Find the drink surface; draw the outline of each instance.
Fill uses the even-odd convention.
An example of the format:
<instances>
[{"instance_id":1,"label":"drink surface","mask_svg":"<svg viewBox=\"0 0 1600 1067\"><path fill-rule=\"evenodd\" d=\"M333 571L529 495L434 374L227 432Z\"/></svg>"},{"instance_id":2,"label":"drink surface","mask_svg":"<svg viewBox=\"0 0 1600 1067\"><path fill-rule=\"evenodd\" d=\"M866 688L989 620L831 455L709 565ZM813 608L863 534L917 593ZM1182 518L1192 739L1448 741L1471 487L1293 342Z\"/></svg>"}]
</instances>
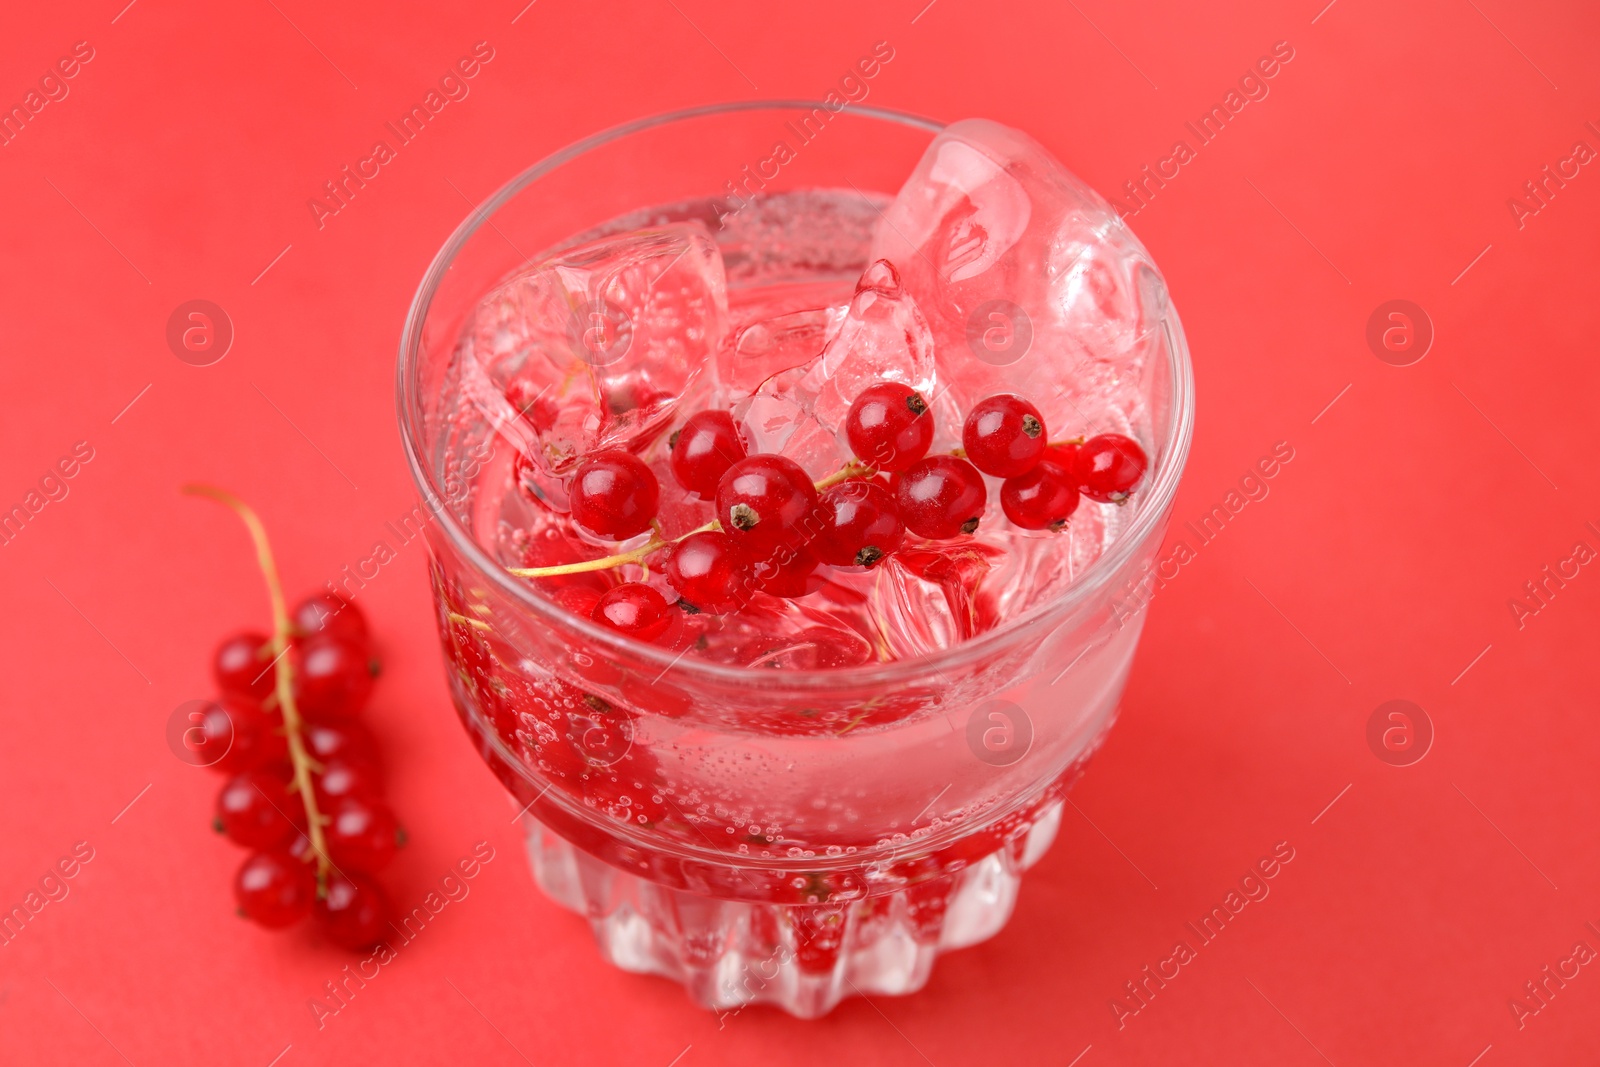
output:
<instances>
[{"instance_id":1,"label":"drink surface","mask_svg":"<svg viewBox=\"0 0 1600 1067\"><path fill-rule=\"evenodd\" d=\"M1149 439L1139 377L1144 352L1046 351L1033 317L1016 305L983 311L953 344L936 308L924 312L892 261L873 258L891 199L848 191L808 190L766 197L731 215L713 201L645 210L574 242L486 296L462 344L461 361L473 374L466 395L513 425L515 448L500 448L477 476L472 516L474 537L507 568L546 567L599 557L646 543L649 533L619 543L596 536L570 520L571 472L585 454L620 446L644 459L660 484L659 535L669 541L718 518L712 498L685 490L670 470L674 432L692 412L729 411L751 451L787 456L820 481L852 460L843 425L851 401L876 381L905 382L931 399L932 454L960 449L963 408L992 387L1015 390L1013 348L1027 344L1028 378L1052 439L1066 440L1111 431ZM664 643L692 658L772 669L842 668L917 657L983 633L1059 596L1124 528L1132 508L1083 499L1062 531L1020 529L1001 514L999 477L984 476L987 504L974 535L939 541L914 538L875 567L818 567L806 595L795 599L758 592L737 613L676 613ZM613 570L531 581L534 590L576 611L622 581L646 580L676 602L657 559ZM1091 311L1097 317L1138 302L1116 275L1135 279L1137 263L1121 262L1078 278Z\"/></svg>"}]
</instances>

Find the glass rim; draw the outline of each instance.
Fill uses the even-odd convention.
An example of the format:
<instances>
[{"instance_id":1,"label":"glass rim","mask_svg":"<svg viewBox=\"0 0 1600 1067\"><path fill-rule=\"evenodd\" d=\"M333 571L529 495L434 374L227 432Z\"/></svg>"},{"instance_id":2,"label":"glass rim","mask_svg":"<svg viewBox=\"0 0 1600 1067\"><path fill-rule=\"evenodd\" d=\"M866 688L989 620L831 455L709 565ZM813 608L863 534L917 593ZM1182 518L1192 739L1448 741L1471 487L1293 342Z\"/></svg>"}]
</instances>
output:
<instances>
[{"instance_id":1,"label":"glass rim","mask_svg":"<svg viewBox=\"0 0 1600 1067\"><path fill-rule=\"evenodd\" d=\"M704 679L736 684L757 682L765 688L822 689L901 681L965 665L1017 639L1049 618L1068 615L1100 590L1164 519L1175 496L1191 443L1194 418L1194 383L1188 349L1174 304L1168 299L1168 358L1175 418L1170 438L1161 442L1158 464L1145 494L1145 502L1128 526L1063 593L984 633L936 652L910 658L844 668L814 668L781 672L698 660L627 636L572 613L544 598L492 558L446 505L432 470L424 463L417 438L422 407L411 385L421 348L422 330L434 297L457 254L499 208L538 179L586 153L624 137L675 122L747 111L828 108L824 102L798 99L736 101L675 110L620 123L572 143L540 159L509 180L460 222L430 262L408 308L400 341L396 385L399 428L412 478L433 518L469 563L517 604L537 618L576 633L586 640L622 655L637 657L666 670L677 669ZM938 134L947 124L926 117L873 106L848 105L834 114L850 112Z\"/></svg>"}]
</instances>

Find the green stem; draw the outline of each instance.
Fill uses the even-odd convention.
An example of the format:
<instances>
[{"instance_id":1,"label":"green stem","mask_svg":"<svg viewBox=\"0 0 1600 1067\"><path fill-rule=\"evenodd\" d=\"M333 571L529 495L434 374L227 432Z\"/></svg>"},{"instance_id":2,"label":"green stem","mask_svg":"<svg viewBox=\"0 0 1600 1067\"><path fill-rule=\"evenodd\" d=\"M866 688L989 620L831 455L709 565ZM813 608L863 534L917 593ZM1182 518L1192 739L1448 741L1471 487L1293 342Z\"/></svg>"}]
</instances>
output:
<instances>
[{"instance_id":1,"label":"green stem","mask_svg":"<svg viewBox=\"0 0 1600 1067\"><path fill-rule=\"evenodd\" d=\"M691 534L721 529L720 522L712 521L671 540L661 538L658 531L642 546L626 552L568 564L530 568L508 568L508 572L518 577L535 578L590 572L616 568L631 563L640 562L656 551L668 545L677 543Z\"/></svg>"},{"instance_id":2,"label":"green stem","mask_svg":"<svg viewBox=\"0 0 1600 1067\"><path fill-rule=\"evenodd\" d=\"M601 571L616 568L632 563L639 563L648 569L645 559L657 551L694 533L723 529L719 521L713 520L672 540L661 538L658 527L646 543L629 551L568 564L526 568L507 568L509 574L525 578L540 578ZM814 483L819 492L855 477L874 473L874 468L857 460L852 459L835 472Z\"/></svg>"},{"instance_id":3,"label":"green stem","mask_svg":"<svg viewBox=\"0 0 1600 1067\"><path fill-rule=\"evenodd\" d=\"M294 773L295 788L302 800L307 818L307 831L316 860L319 899L326 896L328 875L333 868L327 852L323 828L325 821L318 808L312 780L312 760L305 747L303 739L304 724L297 707L293 683L293 661L287 653L292 635L292 629L281 585L265 528L252 508L228 491L205 485L186 485L182 490L185 494L213 499L233 510L245 524L255 546L259 566L267 587L273 620L273 632L269 645L275 666L275 698L284 720L288 748Z\"/></svg>"},{"instance_id":4,"label":"green stem","mask_svg":"<svg viewBox=\"0 0 1600 1067\"><path fill-rule=\"evenodd\" d=\"M837 471L814 483L819 492L858 476L870 475L876 472L874 468L857 460L852 459L844 465Z\"/></svg>"}]
</instances>

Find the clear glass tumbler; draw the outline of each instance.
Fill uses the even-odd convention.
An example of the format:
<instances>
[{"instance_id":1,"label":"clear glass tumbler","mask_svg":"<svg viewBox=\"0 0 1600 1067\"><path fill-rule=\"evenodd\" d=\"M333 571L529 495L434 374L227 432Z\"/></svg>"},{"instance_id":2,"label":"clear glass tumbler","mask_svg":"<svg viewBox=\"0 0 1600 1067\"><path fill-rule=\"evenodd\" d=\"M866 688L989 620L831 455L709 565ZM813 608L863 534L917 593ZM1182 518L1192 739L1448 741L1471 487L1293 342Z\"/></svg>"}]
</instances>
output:
<instances>
[{"instance_id":1,"label":"clear glass tumbler","mask_svg":"<svg viewBox=\"0 0 1600 1067\"><path fill-rule=\"evenodd\" d=\"M842 670L778 670L720 665L627 639L536 596L483 549L489 486L505 484L516 450L460 365L460 340L482 295L542 251L642 207L789 189L897 190L941 125L861 105L822 115L820 104L776 101L701 108L627 124L567 147L516 176L459 225L429 267L408 314L399 356L399 420L412 471L425 506L437 613L455 706L468 732L521 811L534 875L547 894L587 919L605 957L624 969L678 979L698 1002L717 1011L768 1002L804 1018L824 1014L848 994L905 994L922 987L939 952L988 939L1009 919L1022 874L1051 844L1065 794L1112 723L1142 625L1145 588L1188 449L1193 412L1192 381L1182 329L1158 285L1148 310L1155 349L1136 384L1153 465L1116 539L1063 594L984 634L933 655ZM593 746L580 782L535 758L528 731L554 708L587 730ZM775 166L775 141L804 146Z\"/></svg>"}]
</instances>

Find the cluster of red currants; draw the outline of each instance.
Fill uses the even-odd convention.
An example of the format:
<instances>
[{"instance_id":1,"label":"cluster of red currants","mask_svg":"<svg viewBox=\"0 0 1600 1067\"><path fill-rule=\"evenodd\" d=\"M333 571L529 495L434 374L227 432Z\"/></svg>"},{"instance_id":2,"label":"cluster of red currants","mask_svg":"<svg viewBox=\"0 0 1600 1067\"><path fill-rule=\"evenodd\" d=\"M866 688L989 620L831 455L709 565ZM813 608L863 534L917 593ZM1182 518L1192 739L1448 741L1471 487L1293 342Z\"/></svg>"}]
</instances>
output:
<instances>
[{"instance_id":1,"label":"cluster of red currants","mask_svg":"<svg viewBox=\"0 0 1600 1067\"><path fill-rule=\"evenodd\" d=\"M864 390L849 409L844 426L855 460L818 482L794 461L777 454L751 454L730 413L707 409L693 414L670 438L670 468L683 489L715 502L716 520L669 543L656 532L641 548L584 564L516 570L522 576L542 577L642 561L659 549L668 550L661 568L684 610L722 614L738 610L757 590L785 598L801 597L820 588L819 566L870 569L899 548L908 533L933 541L974 533L987 507L988 491L983 475L999 478L1001 510L1016 527L1029 530L1062 530L1083 496L1104 503L1124 504L1149 465L1143 449L1129 437L1111 433L1065 442L1051 442L1039 409L1022 397L1003 393L979 401L964 420L961 449L929 457L935 419L925 398L905 384L881 380ZM623 450L603 450L584 459L575 470L570 491L572 520L594 535L620 541L654 530L661 488L645 461ZM671 608L660 590L642 582L627 582L605 592L591 608L594 620L647 642L662 636L671 624Z\"/></svg>"},{"instance_id":2,"label":"cluster of red currants","mask_svg":"<svg viewBox=\"0 0 1600 1067\"><path fill-rule=\"evenodd\" d=\"M381 769L372 735L356 718L370 695L377 668L365 619L358 608L330 592L305 598L289 615L289 640L282 656L273 656L274 640L252 631L224 639L214 655L213 672L221 697L203 712L198 749L226 750L211 766L229 777L218 796L214 828L251 853L238 872L234 889L240 914L267 928L285 928L313 912L325 937L342 946L360 950L381 940L390 920L390 904L374 876L392 857L404 838L394 814L381 797ZM289 707L285 708L280 670L288 674Z\"/></svg>"}]
</instances>

